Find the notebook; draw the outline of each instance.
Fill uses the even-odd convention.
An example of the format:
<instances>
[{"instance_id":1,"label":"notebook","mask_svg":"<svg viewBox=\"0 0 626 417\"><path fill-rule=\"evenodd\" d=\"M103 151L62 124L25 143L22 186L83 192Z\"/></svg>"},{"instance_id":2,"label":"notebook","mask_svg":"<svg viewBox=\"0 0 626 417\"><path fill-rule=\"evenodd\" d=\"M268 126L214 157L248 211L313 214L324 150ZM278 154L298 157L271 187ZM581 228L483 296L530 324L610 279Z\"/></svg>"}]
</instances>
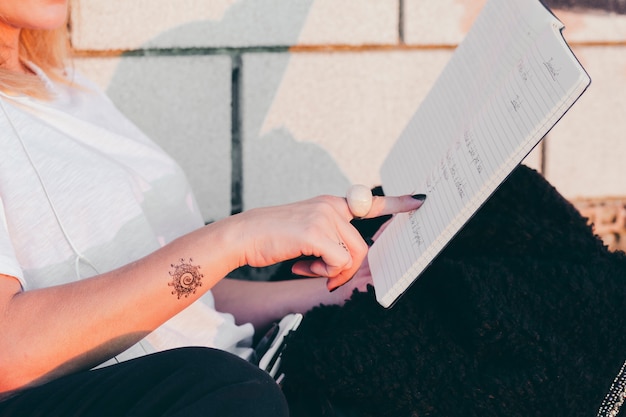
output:
<instances>
[{"instance_id":1,"label":"notebook","mask_svg":"<svg viewBox=\"0 0 626 417\"><path fill-rule=\"evenodd\" d=\"M386 158L381 168L381 180L386 195L426 193L428 197L425 204L418 210L396 216L371 248L368 257L378 302L388 308L408 288L487 199L585 91L591 80L569 47L562 35L563 24L538 0L488 0L469 32L459 46Z\"/></svg>"}]
</instances>

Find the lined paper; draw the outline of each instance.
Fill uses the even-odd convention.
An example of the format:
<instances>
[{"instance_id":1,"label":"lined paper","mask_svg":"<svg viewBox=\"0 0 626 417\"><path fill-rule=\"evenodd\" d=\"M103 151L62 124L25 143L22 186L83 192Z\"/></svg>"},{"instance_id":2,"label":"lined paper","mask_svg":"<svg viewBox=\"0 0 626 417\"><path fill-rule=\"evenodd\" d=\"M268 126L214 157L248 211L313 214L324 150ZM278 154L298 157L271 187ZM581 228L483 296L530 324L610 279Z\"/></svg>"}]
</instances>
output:
<instances>
[{"instance_id":1,"label":"lined paper","mask_svg":"<svg viewBox=\"0 0 626 417\"><path fill-rule=\"evenodd\" d=\"M426 193L427 202L417 211L396 216L370 250L369 260L378 302L388 308L423 271L476 211L582 94L590 83L590 79L569 48L561 34L562 24L537 0L489 0L466 37L457 50L386 159L381 170L382 184L387 195Z\"/></svg>"}]
</instances>

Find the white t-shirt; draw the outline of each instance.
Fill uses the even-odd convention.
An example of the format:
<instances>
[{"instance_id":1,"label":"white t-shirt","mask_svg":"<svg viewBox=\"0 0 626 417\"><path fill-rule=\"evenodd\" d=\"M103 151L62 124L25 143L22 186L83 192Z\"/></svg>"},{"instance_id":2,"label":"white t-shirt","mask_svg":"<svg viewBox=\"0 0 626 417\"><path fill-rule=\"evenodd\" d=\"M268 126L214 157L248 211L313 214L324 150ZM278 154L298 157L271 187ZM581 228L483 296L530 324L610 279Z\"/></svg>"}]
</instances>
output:
<instances>
[{"instance_id":1,"label":"white t-shirt","mask_svg":"<svg viewBox=\"0 0 626 417\"><path fill-rule=\"evenodd\" d=\"M0 222L0 273L16 277L25 291L71 282L111 270L142 257L182 235L203 226L203 220L185 175L178 165L119 112L110 100L93 85L76 74L71 75L78 87L54 83L33 66L54 94L54 100L45 102L26 96L11 96L0 93ZM247 357L254 329L250 325L236 326L231 315L215 312L211 292L176 316L116 359L123 360L160 350L191 345L215 347Z\"/></svg>"}]
</instances>

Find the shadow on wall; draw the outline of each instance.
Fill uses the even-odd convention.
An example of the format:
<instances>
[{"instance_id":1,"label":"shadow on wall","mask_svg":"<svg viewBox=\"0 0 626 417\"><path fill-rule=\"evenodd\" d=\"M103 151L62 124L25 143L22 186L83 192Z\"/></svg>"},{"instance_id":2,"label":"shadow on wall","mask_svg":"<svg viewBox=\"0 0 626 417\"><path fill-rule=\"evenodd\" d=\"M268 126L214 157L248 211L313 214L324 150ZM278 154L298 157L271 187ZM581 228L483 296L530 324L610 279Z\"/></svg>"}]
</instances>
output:
<instances>
[{"instance_id":1,"label":"shadow on wall","mask_svg":"<svg viewBox=\"0 0 626 417\"><path fill-rule=\"evenodd\" d=\"M287 130L275 130L261 135L261 128L266 115L271 106L289 62L287 47L245 52L235 49L220 49L221 46L255 46L254 41L271 39L279 45L296 44L313 0L296 2L278 13L258 15L259 10L270 10L271 1L246 0L234 3L219 21L192 22L161 33L142 46L149 51L142 54L132 53L122 58L106 92L123 112L176 159L183 166L195 191L205 219L209 221L224 217L233 209L250 208L247 200L254 200L254 206L285 203L324 193L343 194L349 183L336 162L325 150L315 144L296 141ZM263 91L250 91L245 81L259 76L253 67L246 67L246 56L267 55L271 69L262 71ZM172 45L212 45L211 48L182 50L164 49ZM237 195L239 185L244 193Z\"/></svg>"},{"instance_id":2,"label":"shadow on wall","mask_svg":"<svg viewBox=\"0 0 626 417\"><path fill-rule=\"evenodd\" d=\"M275 45L289 45L296 44L314 1L280 2L273 0L240 0L232 3L218 21L208 20L191 22L159 34L145 44L146 52L124 57L112 78L107 92L125 114L177 159L186 171L197 195L205 220L209 221L227 216L233 210L265 205L285 203L324 193L342 195L349 184L349 180L336 160L323 148L314 143L315 137L306 138L309 142L299 141L289 129L278 126L273 130L262 131L263 124L276 98L291 59L287 47L250 49L244 50L221 48L227 46L241 47L258 46L261 41ZM625 14L626 0L545 0L550 7L575 11L603 10ZM187 45L190 49L175 49L175 45ZM302 97L302 107L307 106L307 97ZM276 10L278 2L285 7Z\"/></svg>"}]
</instances>

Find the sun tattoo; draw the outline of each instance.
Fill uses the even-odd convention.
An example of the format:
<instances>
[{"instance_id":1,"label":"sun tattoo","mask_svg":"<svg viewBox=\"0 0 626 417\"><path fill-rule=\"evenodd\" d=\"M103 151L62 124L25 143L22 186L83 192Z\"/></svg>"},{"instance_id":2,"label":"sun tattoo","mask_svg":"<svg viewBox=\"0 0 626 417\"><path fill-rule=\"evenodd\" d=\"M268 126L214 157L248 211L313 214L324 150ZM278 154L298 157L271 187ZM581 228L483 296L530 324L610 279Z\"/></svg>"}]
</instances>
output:
<instances>
[{"instance_id":1,"label":"sun tattoo","mask_svg":"<svg viewBox=\"0 0 626 417\"><path fill-rule=\"evenodd\" d=\"M182 296L187 297L191 294L195 293L197 288L202 286L201 280L203 276L200 272L200 267L192 265L192 261L191 257L187 263L185 259L181 258L178 265L171 264L172 269L169 273L173 280L167 284L175 288L170 294L176 295L179 300Z\"/></svg>"}]
</instances>

